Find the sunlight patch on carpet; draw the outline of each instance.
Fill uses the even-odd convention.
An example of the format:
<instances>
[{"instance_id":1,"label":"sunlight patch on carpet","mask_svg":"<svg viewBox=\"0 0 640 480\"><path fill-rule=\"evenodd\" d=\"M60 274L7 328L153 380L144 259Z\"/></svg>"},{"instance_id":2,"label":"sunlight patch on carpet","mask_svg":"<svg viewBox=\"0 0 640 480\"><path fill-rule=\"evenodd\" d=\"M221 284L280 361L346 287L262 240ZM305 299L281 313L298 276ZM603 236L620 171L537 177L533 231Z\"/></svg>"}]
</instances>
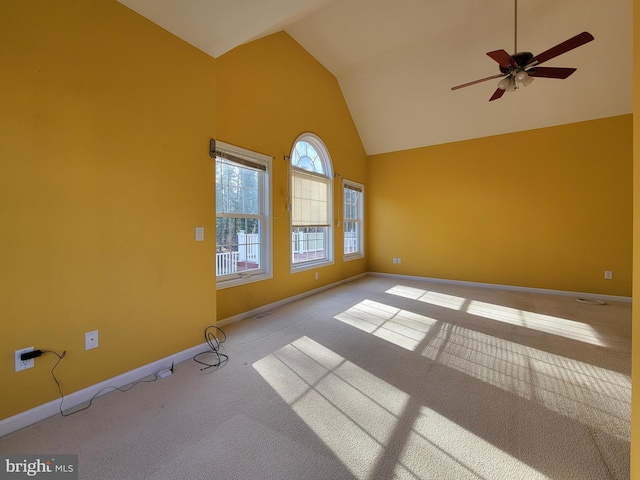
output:
<instances>
[{"instance_id":1,"label":"sunlight patch on carpet","mask_svg":"<svg viewBox=\"0 0 640 480\"><path fill-rule=\"evenodd\" d=\"M547 478L521 461L443 416L424 406L407 409L411 400L409 395L307 337L302 337L252 364L256 370L358 480L374 480L378 473L376 469L386 461L392 461L394 479L430 479L447 471L447 478L485 480L495 478L496 470L509 472L515 478ZM386 451L392 436L400 432L406 438L400 450ZM404 425L398 425L402 418Z\"/></svg>"},{"instance_id":2,"label":"sunlight patch on carpet","mask_svg":"<svg viewBox=\"0 0 640 480\"><path fill-rule=\"evenodd\" d=\"M504 306L431 291L402 285L396 285L386 291L386 293L458 311L463 311L469 314L542 332L548 333L599 346L609 346L592 326L585 323L554 316L541 314Z\"/></svg>"},{"instance_id":3,"label":"sunlight patch on carpet","mask_svg":"<svg viewBox=\"0 0 640 480\"><path fill-rule=\"evenodd\" d=\"M508 472L508 478L517 478L531 480L549 478L539 472L447 418L426 407L422 407L414 423L394 472L396 479L435 479L434 474L441 478L445 475L447 479L485 479L506 478L505 472Z\"/></svg>"},{"instance_id":4,"label":"sunlight patch on carpet","mask_svg":"<svg viewBox=\"0 0 640 480\"><path fill-rule=\"evenodd\" d=\"M596 428L624 441L629 441L630 429L631 381L627 375L490 335L367 299L333 317L338 320L410 351L419 351L422 356L570 418ZM577 334L563 329L566 325L553 326L546 316L508 309L491 309L484 304L473 309L486 315L493 311L496 318L509 319L515 324L532 325L556 333Z\"/></svg>"},{"instance_id":5,"label":"sunlight patch on carpet","mask_svg":"<svg viewBox=\"0 0 640 480\"><path fill-rule=\"evenodd\" d=\"M422 353L426 357L489 384L541 405L551 410L601 430L624 440L629 440L631 381L628 376L593 365L543 351L445 322L424 347Z\"/></svg>"},{"instance_id":6,"label":"sunlight patch on carpet","mask_svg":"<svg viewBox=\"0 0 640 480\"><path fill-rule=\"evenodd\" d=\"M411 351L417 348L431 327L436 324L437 320L409 311L400 309L378 302L370 300L363 301L334 317L334 318Z\"/></svg>"},{"instance_id":7,"label":"sunlight patch on carpet","mask_svg":"<svg viewBox=\"0 0 640 480\"><path fill-rule=\"evenodd\" d=\"M472 315L479 316L489 319L498 321L564 337L566 338L604 347L608 346L602 339L592 326L584 323L553 316L535 313L504 306L472 300L466 310L466 312Z\"/></svg>"},{"instance_id":8,"label":"sunlight patch on carpet","mask_svg":"<svg viewBox=\"0 0 640 480\"><path fill-rule=\"evenodd\" d=\"M402 285L397 285L386 291L386 293L392 294L398 296L415 300L422 302L455 310L461 310L467 299L462 297L410 287Z\"/></svg>"},{"instance_id":9,"label":"sunlight patch on carpet","mask_svg":"<svg viewBox=\"0 0 640 480\"><path fill-rule=\"evenodd\" d=\"M307 337L303 337L253 364L253 366L272 387L359 480L368 478L384 450L409 399L407 394L369 373Z\"/></svg>"}]
</instances>

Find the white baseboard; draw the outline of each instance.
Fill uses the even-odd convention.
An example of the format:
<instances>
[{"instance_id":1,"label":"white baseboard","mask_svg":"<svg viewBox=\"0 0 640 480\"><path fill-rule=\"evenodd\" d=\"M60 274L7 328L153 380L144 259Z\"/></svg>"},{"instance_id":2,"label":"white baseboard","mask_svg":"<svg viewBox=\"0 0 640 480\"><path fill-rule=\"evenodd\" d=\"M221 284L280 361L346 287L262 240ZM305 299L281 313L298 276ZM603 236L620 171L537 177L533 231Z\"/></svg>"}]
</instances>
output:
<instances>
[{"instance_id":1,"label":"white baseboard","mask_svg":"<svg viewBox=\"0 0 640 480\"><path fill-rule=\"evenodd\" d=\"M632 302L632 297L606 295L514 286L450 280L426 277L410 276L372 272L368 272L296 295L217 322L216 326L223 326L264 313L270 310L369 275L400 279L426 281L436 283L479 287L515 291L570 296L580 298L627 302ZM112 391L107 387L120 388L135 382L168 367L173 363L178 363L193 358L196 354L210 349L208 344L204 343L164 358L65 396L63 408L66 412L89 401L95 396ZM60 399L55 400L8 418L0 420L0 437L57 414L60 412Z\"/></svg>"},{"instance_id":2,"label":"white baseboard","mask_svg":"<svg viewBox=\"0 0 640 480\"><path fill-rule=\"evenodd\" d=\"M321 292L364 277L368 274L364 273L327 285L290 297L257 308L222 320L217 321L216 325L220 327L245 319L259 315L268 311L301 299Z\"/></svg>"},{"instance_id":3,"label":"white baseboard","mask_svg":"<svg viewBox=\"0 0 640 480\"><path fill-rule=\"evenodd\" d=\"M205 343L174 354L104 381L65 396L63 405L64 411L70 411L83 404L89 402L92 398L113 391L108 387L121 388L162 370L170 367L172 363L179 363L192 358L198 353L209 350L209 346ZM60 414L60 398L52 401L0 421L0 437L4 436L52 416ZM216 323L220 327L263 313L272 309L295 301L365 276L364 273L359 275L290 297L223 320Z\"/></svg>"},{"instance_id":4,"label":"white baseboard","mask_svg":"<svg viewBox=\"0 0 640 480\"><path fill-rule=\"evenodd\" d=\"M210 349L207 343L202 344L185 350L138 368L65 396L63 407L64 411L70 411L79 406L90 401L94 397L113 391L107 387L121 388L160 371L171 366L172 363L178 363L193 358L196 354ZM60 413L60 398L0 421L0 437ZM366 276L366 274L362 274L291 297L261 307L223 320L216 323L217 326L224 326L259 314L297 300Z\"/></svg>"},{"instance_id":5,"label":"white baseboard","mask_svg":"<svg viewBox=\"0 0 640 480\"><path fill-rule=\"evenodd\" d=\"M387 277L400 279L426 281L436 283L487 288L514 291L575 297L587 299L616 301L621 302L632 302L632 297L608 295L568 291L516 286L464 281L442 279L436 278L391 274L375 272L368 272L367 275L374 276Z\"/></svg>"},{"instance_id":6,"label":"white baseboard","mask_svg":"<svg viewBox=\"0 0 640 480\"><path fill-rule=\"evenodd\" d=\"M209 350L209 346L204 343L135 369L65 396L63 406L64 412L69 411L88 402L93 398L112 391L109 387L120 388L133 383L167 368L171 367L172 363L178 363L192 358L198 353ZM1 437L42 420L60 413L60 398L0 421L0 437Z\"/></svg>"}]
</instances>

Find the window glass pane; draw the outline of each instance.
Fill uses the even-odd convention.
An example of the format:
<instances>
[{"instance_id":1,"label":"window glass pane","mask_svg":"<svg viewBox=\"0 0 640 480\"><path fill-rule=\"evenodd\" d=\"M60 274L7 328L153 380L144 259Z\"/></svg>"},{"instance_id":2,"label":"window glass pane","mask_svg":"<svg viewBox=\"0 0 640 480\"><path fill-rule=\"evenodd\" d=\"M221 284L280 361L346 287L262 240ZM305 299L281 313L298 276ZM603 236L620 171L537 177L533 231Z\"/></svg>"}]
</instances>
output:
<instances>
[{"instance_id":1,"label":"window glass pane","mask_svg":"<svg viewBox=\"0 0 640 480\"><path fill-rule=\"evenodd\" d=\"M357 222L351 221L345 221L344 226L344 253L349 254L354 253L359 251L359 243L358 226Z\"/></svg>"},{"instance_id":2,"label":"window glass pane","mask_svg":"<svg viewBox=\"0 0 640 480\"><path fill-rule=\"evenodd\" d=\"M321 260L327 258L327 240L328 227L301 227L292 229L292 259L293 263Z\"/></svg>"},{"instance_id":3,"label":"window glass pane","mask_svg":"<svg viewBox=\"0 0 640 480\"><path fill-rule=\"evenodd\" d=\"M256 214L260 214L260 191L262 179L264 173L260 171L238 165L224 159L216 158L216 209L217 213L235 213Z\"/></svg>"},{"instance_id":4,"label":"window glass pane","mask_svg":"<svg viewBox=\"0 0 640 480\"><path fill-rule=\"evenodd\" d=\"M359 192L345 187L344 193L345 209L345 218L354 219L358 217L358 204Z\"/></svg>"},{"instance_id":5,"label":"window glass pane","mask_svg":"<svg viewBox=\"0 0 640 480\"><path fill-rule=\"evenodd\" d=\"M322 161L318 153L312 145L305 141L299 141L294 148L294 153L292 161L292 165L307 171L324 174L325 172Z\"/></svg>"},{"instance_id":6,"label":"window glass pane","mask_svg":"<svg viewBox=\"0 0 640 480\"><path fill-rule=\"evenodd\" d=\"M216 221L216 275L227 275L261 268L261 241L260 220L248 218L218 217Z\"/></svg>"}]
</instances>

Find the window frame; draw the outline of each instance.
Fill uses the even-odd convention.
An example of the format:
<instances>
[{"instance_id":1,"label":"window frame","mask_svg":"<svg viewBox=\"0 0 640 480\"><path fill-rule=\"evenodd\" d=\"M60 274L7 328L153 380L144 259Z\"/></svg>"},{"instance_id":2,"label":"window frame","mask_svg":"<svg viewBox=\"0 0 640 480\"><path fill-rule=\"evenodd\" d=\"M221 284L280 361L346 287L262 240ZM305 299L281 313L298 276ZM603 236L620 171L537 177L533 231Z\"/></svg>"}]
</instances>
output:
<instances>
[{"instance_id":1,"label":"window frame","mask_svg":"<svg viewBox=\"0 0 640 480\"><path fill-rule=\"evenodd\" d=\"M349 261L364 258L365 256L364 227L364 199L365 187L363 184L347 179L343 179L342 186L343 190L342 213L343 242L343 261ZM346 222L357 222L358 234L357 241L358 249L356 252L346 253L345 245L346 235ZM348 189L354 190L360 192L360 201L357 206L357 218L347 218L345 200L346 202L345 190Z\"/></svg>"},{"instance_id":2,"label":"window frame","mask_svg":"<svg viewBox=\"0 0 640 480\"><path fill-rule=\"evenodd\" d=\"M290 237L289 246L290 272L294 273L317 268L334 264L334 208L334 180L332 160L325 144L318 136L309 131L298 136L293 143L289 160L289 189ZM326 179L327 191L327 226L309 228L325 228L325 257L318 260L310 260L299 262L294 262L293 234L295 228L306 228L302 226L294 226L293 197L293 185L294 171L300 171L311 176L322 177ZM318 155L324 170L323 175L293 165L296 147L301 142L306 142L312 146Z\"/></svg>"},{"instance_id":3,"label":"window frame","mask_svg":"<svg viewBox=\"0 0 640 480\"><path fill-rule=\"evenodd\" d=\"M261 186L263 191L259 195L260 211L258 215L224 213L218 212L217 205L215 209L217 230L217 218L260 218L260 269L234 273L220 276L217 273L217 256L214 266L214 273L216 280L216 289L219 290L261 281L273 278L272 265L273 252L272 231L272 202L271 198L272 184L272 158L273 157L220 141L215 141L214 168L214 185L217 195L216 174L216 163L219 158L235 163L243 168L242 160L265 167ZM217 254L217 234L216 230L216 256ZM228 157L224 157L225 153Z\"/></svg>"}]
</instances>

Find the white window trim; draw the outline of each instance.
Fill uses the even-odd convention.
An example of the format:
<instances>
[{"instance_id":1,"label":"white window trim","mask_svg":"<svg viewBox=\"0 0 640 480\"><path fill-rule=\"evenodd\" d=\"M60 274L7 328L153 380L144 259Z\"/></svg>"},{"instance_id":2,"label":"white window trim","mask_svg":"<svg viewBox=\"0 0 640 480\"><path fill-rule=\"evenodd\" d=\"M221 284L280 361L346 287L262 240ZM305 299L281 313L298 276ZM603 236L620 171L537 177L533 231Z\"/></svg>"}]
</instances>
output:
<instances>
[{"instance_id":1,"label":"white window trim","mask_svg":"<svg viewBox=\"0 0 640 480\"><path fill-rule=\"evenodd\" d=\"M292 144L288 170L289 192L292 193L292 172L295 167L291 164L291 158L293 158L295 146L298 142L303 141L310 143L319 154L323 155L326 161L323 163L326 170L325 174L328 179L328 184L329 188L328 195L329 204L327 234L326 242L328 246L326 258L315 261L309 261L302 263L294 263L292 259L293 257L291 238L291 233L293 228L292 215L292 204L289 205L290 220L289 237L289 251L290 273L295 273L332 265L335 263L334 259L335 255L334 234L334 185L333 164L328 149L322 140L317 135L307 132L298 136ZM290 202L294 201L290 197Z\"/></svg>"},{"instance_id":2,"label":"white window trim","mask_svg":"<svg viewBox=\"0 0 640 480\"><path fill-rule=\"evenodd\" d=\"M273 256L272 221L272 201L271 197L272 185L272 157L220 141L216 141L216 151L223 153L227 153L233 156L266 166L266 176L264 184L264 191L262 197L264 221L261 226L263 233L264 245L261 245L262 257L262 267L260 271L255 273L246 272L219 277L215 273L216 267L214 263L214 275L216 279L216 289L219 290L261 281L273 278L272 260Z\"/></svg>"},{"instance_id":3,"label":"white window trim","mask_svg":"<svg viewBox=\"0 0 640 480\"><path fill-rule=\"evenodd\" d=\"M342 217L343 239L342 245L343 249L343 261L349 261L364 258L365 256L365 244L364 239L365 235L364 218L364 195L365 189L364 185L357 182L346 179L343 179L342 186L343 192L342 207ZM358 238L359 250L358 252L346 254L344 252L344 232L346 217L345 218L344 201L344 190L348 185L361 192L361 201L359 205L359 218L360 234Z\"/></svg>"}]
</instances>

